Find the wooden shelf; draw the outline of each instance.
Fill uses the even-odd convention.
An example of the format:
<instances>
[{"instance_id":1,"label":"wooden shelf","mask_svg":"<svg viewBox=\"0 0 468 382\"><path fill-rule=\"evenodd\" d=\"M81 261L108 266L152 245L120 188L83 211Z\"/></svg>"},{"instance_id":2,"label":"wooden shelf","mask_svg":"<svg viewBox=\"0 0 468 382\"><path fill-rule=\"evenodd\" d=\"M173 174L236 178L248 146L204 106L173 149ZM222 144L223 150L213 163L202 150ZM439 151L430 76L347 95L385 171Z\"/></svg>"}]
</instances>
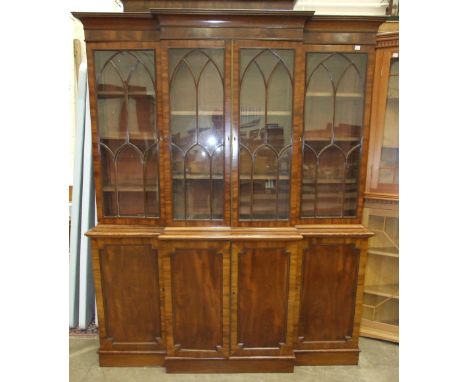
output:
<instances>
[{"instance_id":1,"label":"wooden shelf","mask_svg":"<svg viewBox=\"0 0 468 382\"><path fill-rule=\"evenodd\" d=\"M209 176L202 174L186 174L185 179L188 180L210 180ZM184 175L182 174L172 174L172 179L180 180L184 180ZM213 175L211 178L213 180L224 180L224 177L221 175Z\"/></svg>"},{"instance_id":2,"label":"wooden shelf","mask_svg":"<svg viewBox=\"0 0 468 382\"><path fill-rule=\"evenodd\" d=\"M156 93L152 92L130 92L128 93L116 91L98 91L97 93L97 97L100 98L124 98L127 94L129 98L136 98L149 97L154 98Z\"/></svg>"},{"instance_id":3,"label":"wooden shelf","mask_svg":"<svg viewBox=\"0 0 468 382\"><path fill-rule=\"evenodd\" d=\"M276 176L264 175L254 175L252 178L253 180L271 180L276 181L277 177ZM250 180L251 178L251 177L247 175L240 175L239 178L241 180ZM290 177L288 176L281 175L277 178L280 180L290 180Z\"/></svg>"},{"instance_id":4,"label":"wooden shelf","mask_svg":"<svg viewBox=\"0 0 468 382\"><path fill-rule=\"evenodd\" d=\"M399 343L399 327L396 325L390 325L385 323L373 321L368 319L363 318L361 322L361 326L360 335L364 337L368 337L378 339Z\"/></svg>"},{"instance_id":5,"label":"wooden shelf","mask_svg":"<svg viewBox=\"0 0 468 382\"><path fill-rule=\"evenodd\" d=\"M175 110L170 112L171 116L196 116L197 114L195 111L194 111ZM216 110L218 111L198 111L198 116L222 116L224 115L223 111Z\"/></svg>"},{"instance_id":6,"label":"wooden shelf","mask_svg":"<svg viewBox=\"0 0 468 382\"><path fill-rule=\"evenodd\" d=\"M267 115L272 116L291 116L292 113L289 111L269 111L268 110ZM253 112L243 111L245 112L240 112L240 116L264 116L265 114L265 112Z\"/></svg>"},{"instance_id":7,"label":"wooden shelf","mask_svg":"<svg viewBox=\"0 0 468 382\"><path fill-rule=\"evenodd\" d=\"M143 192L143 186L139 185L122 185L118 186L118 192ZM106 185L104 186L103 187L103 191L106 192L115 192L116 190L114 185ZM158 191L157 187L153 186L146 186L146 192L156 192Z\"/></svg>"},{"instance_id":8,"label":"wooden shelf","mask_svg":"<svg viewBox=\"0 0 468 382\"><path fill-rule=\"evenodd\" d=\"M350 93L344 92L342 93L336 93L336 98L355 98L359 99L363 98L363 94L361 93ZM321 92L307 92L305 97L334 97L333 93Z\"/></svg>"},{"instance_id":9,"label":"wooden shelf","mask_svg":"<svg viewBox=\"0 0 468 382\"><path fill-rule=\"evenodd\" d=\"M334 136L334 142L356 142L361 141L361 137L338 137ZM331 137L314 137L312 138L305 138L303 139L307 142L331 142Z\"/></svg>"},{"instance_id":10,"label":"wooden shelf","mask_svg":"<svg viewBox=\"0 0 468 382\"><path fill-rule=\"evenodd\" d=\"M399 258L399 254L397 249L393 247L376 247L374 248L368 248L368 254L391 257L395 258Z\"/></svg>"},{"instance_id":11,"label":"wooden shelf","mask_svg":"<svg viewBox=\"0 0 468 382\"><path fill-rule=\"evenodd\" d=\"M365 286L365 288L364 292L370 294L398 299L399 297L399 288L398 284L389 284L385 285L379 285Z\"/></svg>"},{"instance_id":12,"label":"wooden shelf","mask_svg":"<svg viewBox=\"0 0 468 382\"><path fill-rule=\"evenodd\" d=\"M156 141L155 136L153 133L149 133L140 132L136 133L130 133L129 136L130 141L133 140L137 140ZM107 133L104 135L100 135L100 140L126 140L127 138L127 134L125 133L113 132L111 133Z\"/></svg>"}]
</instances>

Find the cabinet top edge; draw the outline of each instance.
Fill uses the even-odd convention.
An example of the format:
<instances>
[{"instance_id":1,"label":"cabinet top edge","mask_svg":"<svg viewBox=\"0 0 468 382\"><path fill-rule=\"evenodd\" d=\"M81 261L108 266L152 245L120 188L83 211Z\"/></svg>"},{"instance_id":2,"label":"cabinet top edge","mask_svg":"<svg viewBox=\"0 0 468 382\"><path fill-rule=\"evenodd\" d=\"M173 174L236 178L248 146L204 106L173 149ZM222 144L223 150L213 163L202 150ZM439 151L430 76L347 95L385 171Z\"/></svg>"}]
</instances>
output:
<instances>
[{"instance_id":1,"label":"cabinet top edge","mask_svg":"<svg viewBox=\"0 0 468 382\"><path fill-rule=\"evenodd\" d=\"M388 20L388 16L373 16L351 15L315 15L315 11L299 11L276 9L267 9L263 10L255 9L191 9L165 8L152 8L147 11L131 12L88 12L76 11L70 12L73 16L81 20L83 18L110 18L123 19L127 18L138 19L150 19L160 15L183 16L268 16L310 18L311 21L344 21L367 22L377 22L382 23Z\"/></svg>"}]
</instances>

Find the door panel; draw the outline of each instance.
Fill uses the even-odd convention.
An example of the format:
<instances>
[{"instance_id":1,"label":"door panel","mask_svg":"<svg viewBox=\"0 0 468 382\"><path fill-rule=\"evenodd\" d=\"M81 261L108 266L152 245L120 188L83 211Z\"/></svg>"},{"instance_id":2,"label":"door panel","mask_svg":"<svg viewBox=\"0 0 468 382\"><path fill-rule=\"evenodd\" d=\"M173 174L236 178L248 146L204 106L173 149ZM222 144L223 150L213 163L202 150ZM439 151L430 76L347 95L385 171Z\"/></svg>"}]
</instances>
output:
<instances>
[{"instance_id":1,"label":"door panel","mask_svg":"<svg viewBox=\"0 0 468 382\"><path fill-rule=\"evenodd\" d=\"M159 349L163 347L161 339L162 335L161 324L160 299L158 269L158 252L149 244L142 245L112 244L105 244L100 250L100 265L106 337L112 344L112 349Z\"/></svg>"},{"instance_id":2,"label":"door panel","mask_svg":"<svg viewBox=\"0 0 468 382\"><path fill-rule=\"evenodd\" d=\"M227 341L228 319L227 314L229 278L229 243L204 243L189 243L171 244L167 256L167 264L170 268L169 278L166 284L167 300L170 304L169 323L168 327L169 333L168 346L170 355L185 356L183 355L198 356L223 357L227 352Z\"/></svg>"},{"instance_id":3,"label":"door panel","mask_svg":"<svg viewBox=\"0 0 468 382\"><path fill-rule=\"evenodd\" d=\"M351 338L353 334L353 330L359 262L359 250L349 244L339 244L335 245L312 245L308 248L304 249L302 263L302 281L300 302L299 341L305 344L309 342L322 342L345 341Z\"/></svg>"},{"instance_id":4,"label":"door panel","mask_svg":"<svg viewBox=\"0 0 468 382\"><path fill-rule=\"evenodd\" d=\"M268 355L283 354L287 349L291 320L288 313L294 300L293 296L295 289L291 279L291 264L295 265L295 246L289 247L283 243L257 243L239 244L233 245L232 274L232 294L238 298L232 300L232 315L231 324L232 328L231 346L235 355Z\"/></svg>"}]
</instances>

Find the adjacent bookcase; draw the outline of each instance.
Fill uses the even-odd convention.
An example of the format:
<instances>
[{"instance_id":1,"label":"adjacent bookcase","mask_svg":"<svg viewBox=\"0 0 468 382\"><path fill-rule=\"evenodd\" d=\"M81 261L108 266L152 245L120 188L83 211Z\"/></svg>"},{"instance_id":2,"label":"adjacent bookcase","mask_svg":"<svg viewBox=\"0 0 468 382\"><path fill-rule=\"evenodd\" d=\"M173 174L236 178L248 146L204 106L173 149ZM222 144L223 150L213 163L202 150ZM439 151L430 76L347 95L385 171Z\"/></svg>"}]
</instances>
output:
<instances>
[{"instance_id":1,"label":"adjacent bookcase","mask_svg":"<svg viewBox=\"0 0 468 382\"><path fill-rule=\"evenodd\" d=\"M395 342L399 341L399 217L398 209L399 177L399 75L398 22L387 22L381 26L377 38L376 61L372 108L368 174L363 219L363 223L376 234L369 240L367 267L364 293L363 317L361 327L361 335Z\"/></svg>"}]
</instances>

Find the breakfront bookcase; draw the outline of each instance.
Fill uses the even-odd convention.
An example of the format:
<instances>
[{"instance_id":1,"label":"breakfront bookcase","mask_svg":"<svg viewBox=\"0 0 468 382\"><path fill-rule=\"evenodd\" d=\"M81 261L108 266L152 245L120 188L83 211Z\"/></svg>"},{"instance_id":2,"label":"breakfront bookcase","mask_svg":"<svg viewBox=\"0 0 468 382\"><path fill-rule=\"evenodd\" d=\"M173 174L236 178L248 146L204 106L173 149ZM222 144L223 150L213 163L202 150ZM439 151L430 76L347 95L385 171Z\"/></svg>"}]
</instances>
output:
<instances>
[{"instance_id":1,"label":"breakfront bookcase","mask_svg":"<svg viewBox=\"0 0 468 382\"><path fill-rule=\"evenodd\" d=\"M399 47L398 21L389 21L381 25L377 36L375 73L371 117L371 128L367 185L363 218L363 224L376 234L369 241L368 256L364 290L363 312L360 335L395 342L399 342L399 194Z\"/></svg>"},{"instance_id":2,"label":"breakfront bookcase","mask_svg":"<svg viewBox=\"0 0 468 382\"><path fill-rule=\"evenodd\" d=\"M316 16L310 11L292 11L293 1L129 1L124 2L125 13L73 13L84 25L88 60L98 225L86 234L92 239L100 340L99 359L102 366L164 365L169 372L291 372L296 365L358 364L358 345L368 238L373 234L361 224L366 177L371 98L375 56L376 31L385 18Z\"/></svg>"}]
</instances>

